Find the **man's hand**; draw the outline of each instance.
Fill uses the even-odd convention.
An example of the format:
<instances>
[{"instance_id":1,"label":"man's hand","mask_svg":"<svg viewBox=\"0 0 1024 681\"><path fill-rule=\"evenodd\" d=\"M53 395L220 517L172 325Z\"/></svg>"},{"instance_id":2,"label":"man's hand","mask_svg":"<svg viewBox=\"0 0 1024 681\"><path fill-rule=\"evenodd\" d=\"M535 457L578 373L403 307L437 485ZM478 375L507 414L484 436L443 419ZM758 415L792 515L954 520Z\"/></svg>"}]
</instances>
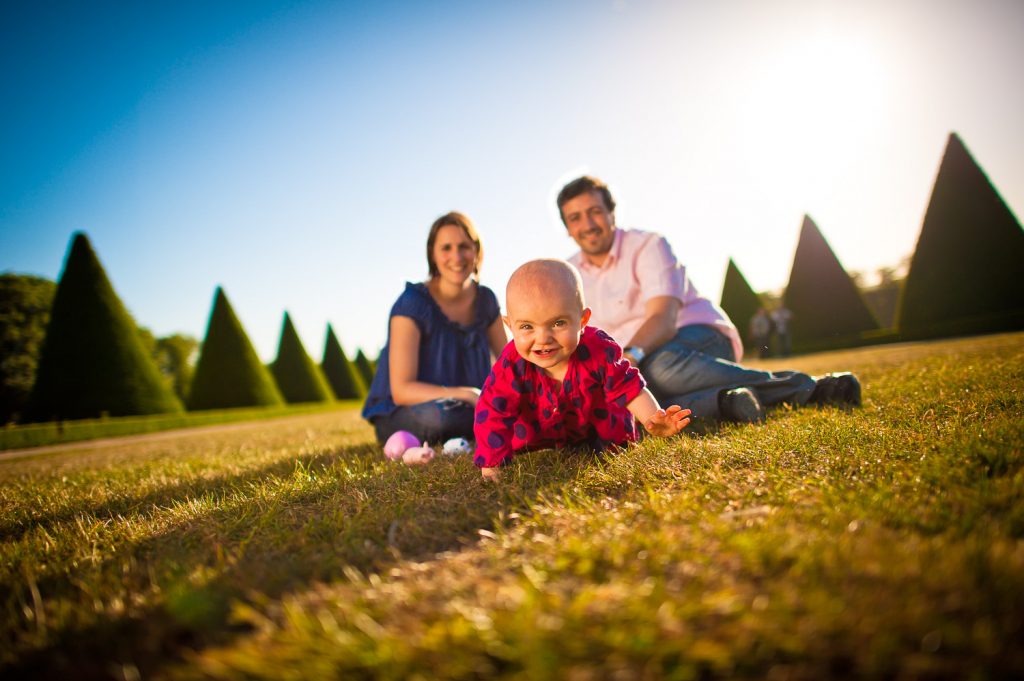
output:
<instances>
[{"instance_id":1,"label":"man's hand","mask_svg":"<svg viewBox=\"0 0 1024 681\"><path fill-rule=\"evenodd\" d=\"M500 469L496 467L487 468L487 467L480 468L483 479L489 481L498 482L500 479Z\"/></svg>"},{"instance_id":2,"label":"man's hand","mask_svg":"<svg viewBox=\"0 0 1024 681\"><path fill-rule=\"evenodd\" d=\"M659 409L643 424L647 431L655 436L666 437L677 434L690 423L689 417L692 412L688 409L683 409L677 405L672 405L665 409Z\"/></svg>"}]
</instances>

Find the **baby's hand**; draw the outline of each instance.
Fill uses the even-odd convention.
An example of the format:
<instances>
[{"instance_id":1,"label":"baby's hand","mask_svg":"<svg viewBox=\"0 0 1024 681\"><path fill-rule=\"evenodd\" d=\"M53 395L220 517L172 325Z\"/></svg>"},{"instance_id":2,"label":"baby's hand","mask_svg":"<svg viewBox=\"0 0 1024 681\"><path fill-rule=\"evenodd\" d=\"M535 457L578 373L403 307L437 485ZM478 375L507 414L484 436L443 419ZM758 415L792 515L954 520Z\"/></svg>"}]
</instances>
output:
<instances>
[{"instance_id":1,"label":"baby's hand","mask_svg":"<svg viewBox=\"0 0 1024 681\"><path fill-rule=\"evenodd\" d=\"M658 409L648 420L644 425L647 431L653 435L663 437L667 437L678 433L690 423L689 416L692 412L688 409L683 409L677 405L672 405L665 409Z\"/></svg>"},{"instance_id":2,"label":"baby's hand","mask_svg":"<svg viewBox=\"0 0 1024 681\"><path fill-rule=\"evenodd\" d=\"M500 469L496 467L487 468L487 467L480 468L483 479L489 481L498 482L500 479Z\"/></svg>"}]
</instances>

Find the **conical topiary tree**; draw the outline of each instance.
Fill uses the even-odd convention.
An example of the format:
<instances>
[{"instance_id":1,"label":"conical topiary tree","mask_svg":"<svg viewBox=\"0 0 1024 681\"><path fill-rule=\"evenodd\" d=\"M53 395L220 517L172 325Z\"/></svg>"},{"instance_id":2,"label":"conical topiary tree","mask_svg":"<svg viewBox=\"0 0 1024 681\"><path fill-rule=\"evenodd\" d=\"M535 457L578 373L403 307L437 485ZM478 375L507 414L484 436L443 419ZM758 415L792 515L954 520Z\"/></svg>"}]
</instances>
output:
<instances>
[{"instance_id":1,"label":"conical topiary tree","mask_svg":"<svg viewBox=\"0 0 1024 681\"><path fill-rule=\"evenodd\" d=\"M97 417L103 415L117 416L180 412L182 406L162 377L154 361L144 348L136 325L113 289L86 235L79 232L74 235L54 297L45 339L41 347L38 368L28 410L30 420L71 419Z\"/></svg>"},{"instance_id":2,"label":"conical topiary tree","mask_svg":"<svg viewBox=\"0 0 1024 681\"><path fill-rule=\"evenodd\" d=\"M749 331L749 322L756 312L764 306L732 259L729 259L721 297L721 306L736 326L747 346L752 344Z\"/></svg>"},{"instance_id":3,"label":"conical topiary tree","mask_svg":"<svg viewBox=\"0 0 1024 681\"><path fill-rule=\"evenodd\" d=\"M189 410L201 410L256 406L275 406L283 404L283 399L270 373L261 362L222 289L218 287L215 293L214 301L205 337L192 381L188 402Z\"/></svg>"},{"instance_id":4,"label":"conical topiary tree","mask_svg":"<svg viewBox=\"0 0 1024 681\"><path fill-rule=\"evenodd\" d=\"M271 372L285 400L289 403L320 402L332 401L334 397L331 389L319 368L308 355L300 339L289 314L285 311L277 358L271 365Z\"/></svg>"},{"instance_id":5,"label":"conical topiary tree","mask_svg":"<svg viewBox=\"0 0 1024 681\"><path fill-rule=\"evenodd\" d=\"M805 350L856 345L861 343L861 333L878 329L878 324L856 286L844 269L812 219L805 215L792 267L791 275L782 302L792 313L791 329L794 349Z\"/></svg>"},{"instance_id":6,"label":"conical topiary tree","mask_svg":"<svg viewBox=\"0 0 1024 681\"><path fill-rule=\"evenodd\" d=\"M366 386L371 386L374 377L375 370L370 361L360 348L358 350L354 362L354 364Z\"/></svg>"},{"instance_id":7,"label":"conical topiary tree","mask_svg":"<svg viewBox=\"0 0 1024 681\"><path fill-rule=\"evenodd\" d=\"M949 137L905 283L898 314L898 328L903 338L926 338L1024 328L1024 229L955 133Z\"/></svg>"},{"instance_id":8,"label":"conical topiary tree","mask_svg":"<svg viewBox=\"0 0 1024 681\"><path fill-rule=\"evenodd\" d=\"M323 372L332 388L337 399L364 399L368 391L358 371L347 357L330 324L328 324L322 366Z\"/></svg>"}]
</instances>

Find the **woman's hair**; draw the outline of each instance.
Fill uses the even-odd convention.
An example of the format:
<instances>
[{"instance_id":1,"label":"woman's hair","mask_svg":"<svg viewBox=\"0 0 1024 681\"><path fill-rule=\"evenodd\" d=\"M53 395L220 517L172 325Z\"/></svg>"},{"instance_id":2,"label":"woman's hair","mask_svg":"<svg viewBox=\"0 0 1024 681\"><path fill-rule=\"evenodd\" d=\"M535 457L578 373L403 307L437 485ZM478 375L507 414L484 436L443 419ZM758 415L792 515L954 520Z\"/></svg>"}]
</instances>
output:
<instances>
[{"instance_id":1,"label":"woman's hair","mask_svg":"<svg viewBox=\"0 0 1024 681\"><path fill-rule=\"evenodd\" d=\"M427 258L429 273L431 278L439 276L439 271L433 257L433 250L440 228L447 226L456 226L461 228L476 247L477 255L473 273L478 275L483 258L482 244L478 232L469 217L457 211L452 211L436 219L430 229L427 242Z\"/></svg>"}]
</instances>

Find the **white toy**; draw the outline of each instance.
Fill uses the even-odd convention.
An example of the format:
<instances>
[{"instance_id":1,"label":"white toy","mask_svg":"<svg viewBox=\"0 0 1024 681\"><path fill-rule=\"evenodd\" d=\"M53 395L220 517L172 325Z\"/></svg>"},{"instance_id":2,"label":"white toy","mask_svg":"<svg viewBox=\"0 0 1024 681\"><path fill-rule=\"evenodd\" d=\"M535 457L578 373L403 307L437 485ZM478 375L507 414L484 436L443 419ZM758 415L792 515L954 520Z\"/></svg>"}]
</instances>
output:
<instances>
[{"instance_id":1,"label":"white toy","mask_svg":"<svg viewBox=\"0 0 1024 681\"><path fill-rule=\"evenodd\" d=\"M389 437L384 446L384 453L387 458L394 461L402 460L404 453L411 448L420 447L422 444L415 435L407 431L399 430L394 433Z\"/></svg>"},{"instance_id":2,"label":"white toy","mask_svg":"<svg viewBox=\"0 0 1024 681\"><path fill-rule=\"evenodd\" d=\"M418 446L407 449L402 456L402 461L407 465L422 465L430 462L436 456L433 448L426 446Z\"/></svg>"},{"instance_id":3,"label":"white toy","mask_svg":"<svg viewBox=\"0 0 1024 681\"><path fill-rule=\"evenodd\" d=\"M451 438L444 443L442 450L442 454L449 456L467 455L473 452L473 446L464 438Z\"/></svg>"}]
</instances>

